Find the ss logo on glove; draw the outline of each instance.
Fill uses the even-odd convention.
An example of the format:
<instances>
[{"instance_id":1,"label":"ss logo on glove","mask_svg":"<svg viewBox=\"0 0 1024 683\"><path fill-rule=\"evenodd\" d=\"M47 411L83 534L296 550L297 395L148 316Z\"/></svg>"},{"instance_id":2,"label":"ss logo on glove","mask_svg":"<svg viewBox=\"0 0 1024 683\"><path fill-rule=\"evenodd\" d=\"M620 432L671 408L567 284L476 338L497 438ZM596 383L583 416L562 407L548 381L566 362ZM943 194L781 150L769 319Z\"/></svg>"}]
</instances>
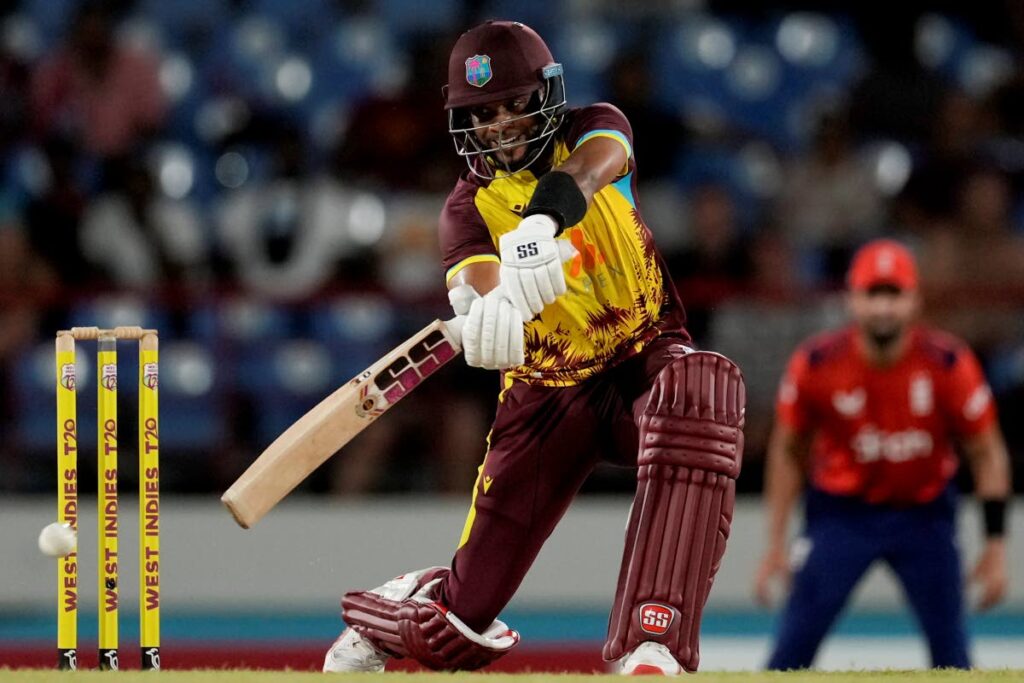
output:
<instances>
[{"instance_id":1,"label":"ss logo on glove","mask_svg":"<svg viewBox=\"0 0 1024 683\"><path fill-rule=\"evenodd\" d=\"M524 321L530 321L558 297L568 292L563 269L563 262L576 252L568 241L554 239L558 224L548 215L539 213L524 218L515 229L500 236L499 241L500 261L500 281L508 298L521 314Z\"/></svg>"},{"instance_id":2,"label":"ss logo on glove","mask_svg":"<svg viewBox=\"0 0 1024 683\"><path fill-rule=\"evenodd\" d=\"M518 259L524 259L536 256L539 254L539 248L537 242L529 242L529 243L518 245L516 247Z\"/></svg>"}]
</instances>

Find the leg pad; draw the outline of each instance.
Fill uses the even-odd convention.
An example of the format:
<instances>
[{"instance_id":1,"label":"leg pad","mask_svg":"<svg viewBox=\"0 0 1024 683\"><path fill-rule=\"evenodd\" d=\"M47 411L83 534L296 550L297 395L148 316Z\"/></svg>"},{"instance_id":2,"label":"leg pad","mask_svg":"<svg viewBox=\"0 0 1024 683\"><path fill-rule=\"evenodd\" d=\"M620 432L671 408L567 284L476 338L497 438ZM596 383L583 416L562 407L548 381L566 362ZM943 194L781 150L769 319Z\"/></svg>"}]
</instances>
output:
<instances>
[{"instance_id":1,"label":"leg pad","mask_svg":"<svg viewBox=\"0 0 1024 683\"><path fill-rule=\"evenodd\" d=\"M631 513L615 602L610 618L608 636L603 653L605 660L617 660L647 640L666 645L686 671L696 671L699 661L699 629L701 614L725 550L734 507L735 485L742 459L745 389L739 369L722 355L696 351L670 362L656 379L641 421L638 488Z\"/></svg>"},{"instance_id":2,"label":"leg pad","mask_svg":"<svg viewBox=\"0 0 1024 683\"><path fill-rule=\"evenodd\" d=\"M471 670L483 667L511 650L519 642L519 634L496 619L483 634L475 633L444 606L433 599L438 585L448 571L435 569L423 575L417 583L413 595L393 599L372 591L346 593L342 601L343 617L347 624L369 640L375 647L392 656L412 658L425 666L437 670Z\"/></svg>"}]
</instances>

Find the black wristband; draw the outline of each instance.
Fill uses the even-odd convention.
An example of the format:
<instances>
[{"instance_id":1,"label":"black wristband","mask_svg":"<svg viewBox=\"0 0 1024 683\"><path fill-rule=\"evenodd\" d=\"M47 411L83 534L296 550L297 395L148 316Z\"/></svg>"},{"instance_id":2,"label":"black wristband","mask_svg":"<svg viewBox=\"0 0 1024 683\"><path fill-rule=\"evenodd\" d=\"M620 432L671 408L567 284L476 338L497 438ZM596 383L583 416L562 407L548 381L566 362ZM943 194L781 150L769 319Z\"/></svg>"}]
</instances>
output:
<instances>
[{"instance_id":1,"label":"black wristband","mask_svg":"<svg viewBox=\"0 0 1024 683\"><path fill-rule=\"evenodd\" d=\"M1005 530L1007 502L1002 499L984 499L982 503L984 518L984 530L986 538L1000 538L1004 536Z\"/></svg>"},{"instance_id":2,"label":"black wristband","mask_svg":"<svg viewBox=\"0 0 1024 683\"><path fill-rule=\"evenodd\" d=\"M565 228L578 224L584 217L587 210L586 199L573 177L567 173L559 171L550 171L540 178L529 203L523 215L528 216L542 212L552 217L558 225L555 235L559 235Z\"/></svg>"}]
</instances>

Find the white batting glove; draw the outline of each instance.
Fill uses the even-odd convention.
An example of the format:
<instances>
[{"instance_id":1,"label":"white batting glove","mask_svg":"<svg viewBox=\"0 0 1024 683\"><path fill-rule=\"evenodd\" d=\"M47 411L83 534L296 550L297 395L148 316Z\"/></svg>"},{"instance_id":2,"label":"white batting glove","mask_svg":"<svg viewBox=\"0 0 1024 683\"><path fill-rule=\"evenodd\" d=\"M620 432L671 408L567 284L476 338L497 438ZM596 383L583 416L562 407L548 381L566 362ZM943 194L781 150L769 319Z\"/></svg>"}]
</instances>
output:
<instances>
[{"instance_id":1,"label":"white batting glove","mask_svg":"<svg viewBox=\"0 0 1024 683\"><path fill-rule=\"evenodd\" d=\"M462 346L467 364L474 367L502 370L524 364L524 325L522 316L500 286L487 294L472 301L462 331Z\"/></svg>"},{"instance_id":2,"label":"white batting glove","mask_svg":"<svg viewBox=\"0 0 1024 683\"><path fill-rule=\"evenodd\" d=\"M567 291L562 262L576 252L567 241L554 239L558 224L547 214L534 214L523 219L514 230L501 236L499 242L501 264L500 269L500 281L508 296L525 320L530 320L541 312L546 305L552 303Z\"/></svg>"},{"instance_id":3,"label":"white batting glove","mask_svg":"<svg viewBox=\"0 0 1024 683\"><path fill-rule=\"evenodd\" d=\"M467 284L462 284L453 288L448 291L449 301L456 315L463 316L468 315L472 302L476 299L481 297L472 286Z\"/></svg>"}]
</instances>

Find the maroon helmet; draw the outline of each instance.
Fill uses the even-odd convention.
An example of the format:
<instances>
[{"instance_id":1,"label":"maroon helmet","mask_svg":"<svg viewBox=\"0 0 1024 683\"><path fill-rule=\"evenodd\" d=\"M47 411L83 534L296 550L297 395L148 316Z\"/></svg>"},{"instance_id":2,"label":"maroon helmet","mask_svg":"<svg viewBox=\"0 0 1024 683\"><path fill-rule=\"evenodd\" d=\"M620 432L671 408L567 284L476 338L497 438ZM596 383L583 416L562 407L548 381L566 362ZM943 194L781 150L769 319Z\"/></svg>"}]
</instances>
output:
<instances>
[{"instance_id":1,"label":"maroon helmet","mask_svg":"<svg viewBox=\"0 0 1024 683\"><path fill-rule=\"evenodd\" d=\"M491 179L498 169L512 173L529 166L543 154L559 126L566 103L562 66L555 61L548 47L537 33L522 23L507 21L488 21L462 34L453 48L449 62L448 84L443 88L449 119L449 131L454 139L457 153L465 159L471 171L482 178ZM484 147L475 132L488 126L473 127L469 112L471 107L510 99L529 94L531 101L525 112L516 118L538 117L540 122L535 135L508 147L529 146L529 151L513 169L493 156L500 147Z\"/></svg>"}]
</instances>

